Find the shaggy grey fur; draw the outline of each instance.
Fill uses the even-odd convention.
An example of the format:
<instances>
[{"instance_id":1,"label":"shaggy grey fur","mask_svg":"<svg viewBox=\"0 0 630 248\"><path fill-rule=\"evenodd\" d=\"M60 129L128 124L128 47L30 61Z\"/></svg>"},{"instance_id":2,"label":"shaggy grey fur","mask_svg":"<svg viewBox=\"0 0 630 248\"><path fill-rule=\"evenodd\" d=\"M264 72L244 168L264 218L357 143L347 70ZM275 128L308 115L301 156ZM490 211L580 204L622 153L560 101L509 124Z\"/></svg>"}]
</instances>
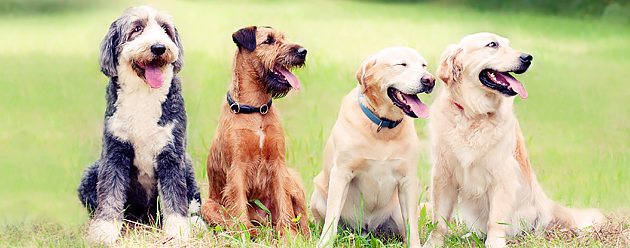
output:
<instances>
[{"instance_id":1,"label":"shaggy grey fur","mask_svg":"<svg viewBox=\"0 0 630 248\"><path fill-rule=\"evenodd\" d=\"M129 32L137 25L140 8L128 8L117 20L112 23L106 37L102 40L99 56L101 71L110 78L106 90L107 105L103 124L102 149L100 158L85 170L77 190L79 198L95 220L127 219L149 223L156 219L158 207L158 193L160 197L160 208L165 212L187 216L190 202L194 200L200 202L200 193L195 179L192 158L186 153L187 141L187 119L180 78L175 74L181 70L184 62L183 51L180 38L175 27L170 25L163 26L166 33L179 49L178 59L173 64L174 75L166 98L161 107L162 116L155 122L162 127L172 125L171 138L154 159L154 174L157 181L151 196L138 180L139 171L134 162L135 153L133 140L125 140L115 135L115 130L110 130L109 120L116 112L121 87L117 73L118 61L124 44L129 41Z\"/></svg>"}]
</instances>

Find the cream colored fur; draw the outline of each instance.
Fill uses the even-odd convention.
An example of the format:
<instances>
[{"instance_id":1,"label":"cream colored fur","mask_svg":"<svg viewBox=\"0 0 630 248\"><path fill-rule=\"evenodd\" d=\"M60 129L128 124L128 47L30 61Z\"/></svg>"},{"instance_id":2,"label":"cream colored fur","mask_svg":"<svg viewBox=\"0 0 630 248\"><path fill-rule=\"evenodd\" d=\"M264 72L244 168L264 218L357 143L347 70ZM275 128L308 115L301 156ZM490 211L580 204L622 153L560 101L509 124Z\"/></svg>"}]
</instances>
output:
<instances>
[{"instance_id":1,"label":"cream colored fur","mask_svg":"<svg viewBox=\"0 0 630 248\"><path fill-rule=\"evenodd\" d=\"M519 56L524 53L512 49L507 39L488 33L480 33L465 37L459 45L450 45L442 55L441 62L436 74L445 83L431 107L428 127L431 143L431 153L433 166L431 187L432 192L433 220L438 222L436 229L431 233L424 247L439 246L443 244L443 236L449 232L445 220L450 222L453 210L457 207L461 216L473 231L482 232L487 235L485 246L504 247L506 243L506 237L512 237L524 231L535 230L554 222L558 222L569 228L585 228L605 218L597 209L578 210L566 208L549 199L542 190L531 167L523 136L518 122L514 115L513 106L514 97L509 97L482 84L479 79L480 72L485 69L491 69L499 71L509 71L520 63ZM499 48L486 47L491 42L495 42ZM455 103L462 105L462 110Z\"/></svg>"},{"instance_id":2,"label":"cream colored fur","mask_svg":"<svg viewBox=\"0 0 630 248\"><path fill-rule=\"evenodd\" d=\"M332 238L337 235L337 225L341 218L354 228L366 227L371 230L383 224L395 225L400 235L406 239L408 247L420 247L417 215L418 189L416 169L419 153L418 139L413 124L413 119L405 115L401 109L395 106L387 95L387 88L394 87L403 92L419 88L420 80L423 76L430 75L426 70L426 62L419 53L410 48L391 47L371 56L362 64L356 74L359 85L343 98L340 112L324 150L323 171L314 179L315 187L311 200L311 210L318 225L324 220L323 232L318 247L332 245ZM384 128L377 133L377 127L362 111L358 102L359 91L366 95L362 103L370 108L379 117L394 120L404 119L399 126L392 129ZM406 232L406 223L409 223L410 237ZM395 223L385 223L391 220ZM404 62L406 67L400 66ZM357 227L360 222L363 226Z\"/></svg>"}]
</instances>

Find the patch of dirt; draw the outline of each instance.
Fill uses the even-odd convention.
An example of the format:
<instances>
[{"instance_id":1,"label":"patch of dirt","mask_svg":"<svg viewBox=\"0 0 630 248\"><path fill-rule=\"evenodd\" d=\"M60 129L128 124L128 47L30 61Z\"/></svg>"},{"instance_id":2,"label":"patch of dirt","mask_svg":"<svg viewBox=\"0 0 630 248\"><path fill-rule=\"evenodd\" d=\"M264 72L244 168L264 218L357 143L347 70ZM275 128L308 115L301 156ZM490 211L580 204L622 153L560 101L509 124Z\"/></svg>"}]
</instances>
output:
<instances>
[{"instance_id":1,"label":"patch of dirt","mask_svg":"<svg viewBox=\"0 0 630 248\"><path fill-rule=\"evenodd\" d=\"M591 246L604 247L630 247L630 218L626 217L613 217L608 218L607 223L598 224L586 229L571 229L563 227L558 224L550 226L540 233L532 234L512 240L510 244L516 246L529 246L544 243L548 244L551 243L565 247L587 247Z\"/></svg>"}]
</instances>

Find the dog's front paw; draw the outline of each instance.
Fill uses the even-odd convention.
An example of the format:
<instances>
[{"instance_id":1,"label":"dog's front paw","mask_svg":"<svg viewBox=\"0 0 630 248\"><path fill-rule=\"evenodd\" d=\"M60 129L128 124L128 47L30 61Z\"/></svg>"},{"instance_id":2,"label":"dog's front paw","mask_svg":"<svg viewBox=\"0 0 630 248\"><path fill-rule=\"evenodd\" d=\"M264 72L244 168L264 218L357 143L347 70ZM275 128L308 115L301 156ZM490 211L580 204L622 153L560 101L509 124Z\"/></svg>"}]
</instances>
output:
<instances>
[{"instance_id":1,"label":"dog's front paw","mask_svg":"<svg viewBox=\"0 0 630 248\"><path fill-rule=\"evenodd\" d=\"M193 230L201 230L206 227L206 225L202 218L198 216L194 216L188 217L176 215L172 215L168 217L167 216L164 227L164 231L169 235L184 238L188 238Z\"/></svg>"},{"instance_id":2,"label":"dog's front paw","mask_svg":"<svg viewBox=\"0 0 630 248\"><path fill-rule=\"evenodd\" d=\"M190 237L191 228L191 224L188 217L177 215L172 215L167 217L165 223L164 227L164 231L169 235L186 238Z\"/></svg>"},{"instance_id":3,"label":"dog's front paw","mask_svg":"<svg viewBox=\"0 0 630 248\"><path fill-rule=\"evenodd\" d=\"M123 224L115 220L105 221L107 220L94 220L91 224L87 231L87 237L86 237L89 241L94 242L102 243L110 245L114 243L118 238L122 225Z\"/></svg>"},{"instance_id":4,"label":"dog's front paw","mask_svg":"<svg viewBox=\"0 0 630 248\"><path fill-rule=\"evenodd\" d=\"M322 236L319 241L316 247L318 248L333 247L333 242L335 241L331 240L326 234L326 236Z\"/></svg>"},{"instance_id":5,"label":"dog's front paw","mask_svg":"<svg viewBox=\"0 0 630 248\"><path fill-rule=\"evenodd\" d=\"M487 239L485 243L485 247L500 248L502 248L506 246L506 239L501 237L500 237L493 240L492 240L489 238Z\"/></svg>"},{"instance_id":6,"label":"dog's front paw","mask_svg":"<svg viewBox=\"0 0 630 248\"><path fill-rule=\"evenodd\" d=\"M434 232L431 232L427 240L423 246L422 247L422 248L426 248L441 247L444 243L444 239L443 235L436 232L437 231L432 231Z\"/></svg>"}]
</instances>

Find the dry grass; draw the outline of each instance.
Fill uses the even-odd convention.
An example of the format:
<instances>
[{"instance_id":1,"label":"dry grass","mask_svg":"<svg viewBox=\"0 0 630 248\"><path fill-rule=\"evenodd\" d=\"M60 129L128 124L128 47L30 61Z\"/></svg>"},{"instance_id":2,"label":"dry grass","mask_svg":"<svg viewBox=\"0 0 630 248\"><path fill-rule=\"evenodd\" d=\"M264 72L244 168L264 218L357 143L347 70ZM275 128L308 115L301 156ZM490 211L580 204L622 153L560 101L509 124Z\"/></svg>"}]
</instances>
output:
<instances>
[{"instance_id":1,"label":"dry grass","mask_svg":"<svg viewBox=\"0 0 630 248\"><path fill-rule=\"evenodd\" d=\"M193 238L186 240L178 239L164 235L161 230L148 226L141 226L124 233L122 239L116 245L123 247L314 247L319 236L319 230L314 230L312 238L305 240L299 237L286 242L279 241L275 236L273 229L263 227L261 235L255 238L251 237L246 230L214 230L212 226L207 230L195 234ZM525 234L509 241L509 247L630 247L630 220L626 217L615 217L609 218L607 223L595 226L585 230L563 228L559 226L553 226L538 233ZM363 237L352 233L344 232L337 239L336 247L404 247L401 242L389 240L381 240ZM463 238L467 231L466 227L460 224L453 224L453 234L447 237L445 247L479 247L479 244L483 244L483 240L477 240L468 234ZM428 235L427 230L433 228L425 223L422 233L424 238Z\"/></svg>"},{"instance_id":2,"label":"dry grass","mask_svg":"<svg viewBox=\"0 0 630 248\"><path fill-rule=\"evenodd\" d=\"M122 232L120 240L115 243L114 247L315 247L321 232L321 228L311 224L311 236L308 240L300 236L281 239L277 237L275 229L268 227L261 226L259 235L255 237L250 236L248 230L241 226L236 226L229 228L209 225L207 229L194 231L191 238L184 240L167 235L155 225L146 225L138 223L126 222ZM552 226L539 232L524 234L508 241L508 247L630 247L630 218L626 216L609 216L607 222L592 227L586 230L564 228L559 226ZM0 247L100 247L100 245L91 243L84 239L86 225L69 226L45 220L6 226L0 231ZM381 240L370 237L364 237L350 232L342 231L335 241L335 247L404 247L403 243L398 240ZM452 234L446 237L445 247L478 247L483 246L483 237L479 238L469 234L469 230L462 223L452 223ZM421 216L420 221L421 242L424 242L433 227L430 220Z\"/></svg>"},{"instance_id":3,"label":"dry grass","mask_svg":"<svg viewBox=\"0 0 630 248\"><path fill-rule=\"evenodd\" d=\"M566 247L630 247L630 221L629 217L610 216L606 223L596 225L585 230L579 229L570 229L562 227L558 225L552 226L544 230L540 233L524 235L510 241L511 245L517 247L553 247L557 246Z\"/></svg>"},{"instance_id":4,"label":"dry grass","mask_svg":"<svg viewBox=\"0 0 630 248\"><path fill-rule=\"evenodd\" d=\"M217 226L208 227L206 230L197 230L192 234L192 238L184 240L167 235L161 230L152 226L143 225L136 223L131 223L134 228L128 228L123 232L122 237L116 245L122 247L311 247L308 242L301 237L286 238L285 241L281 241L276 237L274 229L267 227L258 227L261 231L259 235L255 237L251 236L248 230L241 226L237 226L227 229L225 227Z\"/></svg>"}]
</instances>

